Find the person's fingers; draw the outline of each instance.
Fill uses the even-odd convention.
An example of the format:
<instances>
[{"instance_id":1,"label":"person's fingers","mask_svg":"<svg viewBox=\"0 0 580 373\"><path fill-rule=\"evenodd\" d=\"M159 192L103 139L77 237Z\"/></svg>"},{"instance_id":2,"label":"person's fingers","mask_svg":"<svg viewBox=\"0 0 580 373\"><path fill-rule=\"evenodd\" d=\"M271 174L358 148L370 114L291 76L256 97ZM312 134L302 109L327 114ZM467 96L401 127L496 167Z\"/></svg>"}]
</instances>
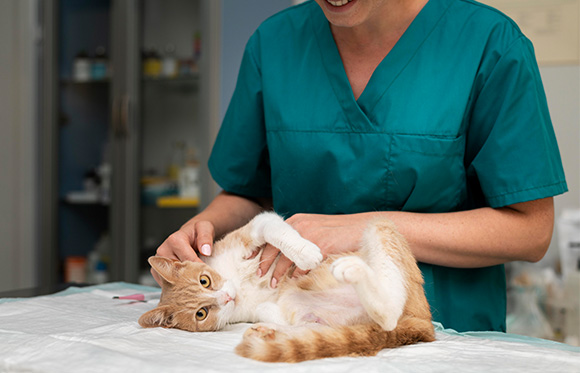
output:
<instances>
[{"instance_id":1,"label":"person's fingers","mask_svg":"<svg viewBox=\"0 0 580 373\"><path fill-rule=\"evenodd\" d=\"M286 274L286 273L293 264L287 257L282 254L281 254L279 259L273 272L272 277L270 284L271 288L276 288L280 278Z\"/></svg>"},{"instance_id":2,"label":"person's fingers","mask_svg":"<svg viewBox=\"0 0 580 373\"><path fill-rule=\"evenodd\" d=\"M201 262L191 245L189 236L181 231L176 231L168 237L156 251L156 255L178 260L183 261L194 261Z\"/></svg>"},{"instance_id":3,"label":"person's fingers","mask_svg":"<svg viewBox=\"0 0 580 373\"><path fill-rule=\"evenodd\" d=\"M196 247L201 254L205 256L210 256L212 252L212 248L215 236L215 232L213 224L207 221L200 221L195 225L196 239Z\"/></svg>"},{"instance_id":4,"label":"person's fingers","mask_svg":"<svg viewBox=\"0 0 580 373\"><path fill-rule=\"evenodd\" d=\"M171 234L156 250L156 256L160 256L181 261L186 261L203 262L198 256L193 246L202 254L206 256L211 255L211 248L213 244L214 234L214 228L212 224L208 222L200 222L196 224L195 230L191 236L182 230L179 230ZM157 283L161 286L162 280L155 270L151 268L151 273Z\"/></svg>"},{"instance_id":5,"label":"person's fingers","mask_svg":"<svg viewBox=\"0 0 580 373\"><path fill-rule=\"evenodd\" d=\"M261 277L266 274L274 261L280 252L278 249L268 244L264 248L261 255L259 267L257 273L258 276Z\"/></svg>"},{"instance_id":6,"label":"person's fingers","mask_svg":"<svg viewBox=\"0 0 580 373\"><path fill-rule=\"evenodd\" d=\"M308 270L303 270L297 267L296 266L292 274L292 278L296 278L304 275L308 273L310 271Z\"/></svg>"}]
</instances>

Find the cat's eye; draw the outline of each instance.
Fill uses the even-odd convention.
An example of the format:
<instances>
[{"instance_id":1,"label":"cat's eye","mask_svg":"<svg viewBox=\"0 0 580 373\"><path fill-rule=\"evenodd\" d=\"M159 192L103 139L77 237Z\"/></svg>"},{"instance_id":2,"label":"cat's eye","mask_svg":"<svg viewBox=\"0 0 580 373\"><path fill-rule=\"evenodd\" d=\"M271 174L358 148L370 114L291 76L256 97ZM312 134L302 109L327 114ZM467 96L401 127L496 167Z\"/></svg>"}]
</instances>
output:
<instances>
[{"instance_id":1,"label":"cat's eye","mask_svg":"<svg viewBox=\"0 0 580 373\"><path fill-rule=\"evenodd\" d=\"M206 275L201 275L199 281L202 287L207 288L211 285L211 281L209 277Z\"/></svg>"},{"instance_id":2,"label":"cat's eye","mask_svg":"<svg viewBox=\"0 0 580 373\"><path fill-rule=\"evenodd\" d=\"M196 316L195 314L197 320L202 321L208 316L208 313L207 308L204 307L200 309L196 312Z\"/></svg>"}]
</instances>

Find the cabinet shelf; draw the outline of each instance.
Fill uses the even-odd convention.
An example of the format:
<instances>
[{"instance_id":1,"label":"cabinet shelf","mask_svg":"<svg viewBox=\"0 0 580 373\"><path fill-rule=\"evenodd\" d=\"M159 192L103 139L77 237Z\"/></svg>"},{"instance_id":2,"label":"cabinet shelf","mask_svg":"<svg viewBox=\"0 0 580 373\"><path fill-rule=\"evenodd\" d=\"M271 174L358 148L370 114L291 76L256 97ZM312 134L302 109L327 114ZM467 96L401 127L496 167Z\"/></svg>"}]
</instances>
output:
<instances>
[{"instance_id":1,"label":"cabinet shelf","mask_svg":"<svg viewBox=\"0 0 580 373\"><path fill-rule=\"evenodd\" d=\"M64 203L68 205L81 206L97 206L108 207L110 203L102 201L98 196L94 196L91 194L75 193L71 193L65 196L60 200Z\"/></svg>"},{"instance_id":2,"label":"cabinet shelf","mask_svg":"<svg viewBox=\"0 0 580 373\"><path fill-rule=\"evenodd\" d=\"M141 79L146 83L158 83L162 84L169 83L167 84L174 83L194 83L198 82L199 78L199 74L191 74L193 75L188 75L173 77L153 77L145 76Z\"/></svg>"},{"instance_id":3,"label":"cabinet shelf","mask_svg":"<svg viewBox=\"0 0 580 373\"><path fill-rule=\"evenodd\" d=\"M107 84L111 82L110 78L94 80L81 81L75 80L71 78L64 78L60 80L61 85L74 86L81 86L100 85Z\"/></svg>"},{"instance_id":4,"label":"cabinet shelf","mask_svg":"<svg viewBox=\"0 0 580 373\"><path fill-rule=\"evenodd\" d=\"M156 202L156 206L160 208L195 208L199 207L200 203L199 198L187 198L176 196L164 196L158 198Z\"/></svg>"}]
</instances>

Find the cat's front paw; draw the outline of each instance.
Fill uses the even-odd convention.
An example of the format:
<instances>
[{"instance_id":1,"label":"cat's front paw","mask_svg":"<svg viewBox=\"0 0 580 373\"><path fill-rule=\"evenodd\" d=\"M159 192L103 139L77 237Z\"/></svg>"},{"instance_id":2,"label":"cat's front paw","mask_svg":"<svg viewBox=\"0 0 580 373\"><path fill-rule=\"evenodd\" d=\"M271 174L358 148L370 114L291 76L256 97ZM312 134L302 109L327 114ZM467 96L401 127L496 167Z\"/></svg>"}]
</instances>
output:
<instances>
[{"instance_id":1,"label":"cat's front paw","mask_svg":"<svg viewBox=\"0 0 580 373\"><path fill-rule=\"evenodd\" d=\"M364 279L369 269L368 265L360 258L356 256L347 256L338 259L331 264L330 271L336 280L343 283L356 284Z\"/></svg>"},{"instance_id":2,"label":"cat's front paw","mask_svg":"<svg viewBox=\"0 0 580 373\"><path fill-rule=\"evenodd\" d=\"M311 270L319 266L323 259L323 255L322 255L318 246L311 242L305 240L305 242L296 249L296 252L293 258L289 258L295 263L297 267L303 270Z\"/></svg>"}]
</instances>

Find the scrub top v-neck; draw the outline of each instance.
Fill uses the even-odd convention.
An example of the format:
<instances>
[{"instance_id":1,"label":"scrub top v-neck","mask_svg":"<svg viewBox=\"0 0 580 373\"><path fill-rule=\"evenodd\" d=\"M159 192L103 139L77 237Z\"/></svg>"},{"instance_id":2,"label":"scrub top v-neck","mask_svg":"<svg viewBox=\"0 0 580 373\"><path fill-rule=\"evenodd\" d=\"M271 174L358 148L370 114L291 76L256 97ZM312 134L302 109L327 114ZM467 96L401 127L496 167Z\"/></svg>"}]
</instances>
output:
<instances>
[{"instance_id":1,"label":"scrub top v-neck","mask_svg":"<svg viewBox=\"0 0 580 373\"><path fill-rule=\"evenodd\" d=\"M235 91L208 164L213 178L226 191L252 197L271 197L276 211L286 217L298 213L344 214L374 211L405 211L427 213L460 211L482 207L499 207L556 195L566 191L566 184L541 82L531 44L512 21L497 11L469 0L430 0L421 11L385 59L379 64L358 100L354 97L327 20L317 4L310 1L277 14L264 22L253 35L246 46ZM457 330L505 330L505 274L502 266L473 269L455 269L419 263L425 279L425 290L435 320Z\"/></svg>"},{"instance_id":2,"label":"scrub top v-neck","mask_svg":"<svg viewBox=\"0 0 580 373\"><path fill-rule=\"evenodd\" d=\"M432 2L427 4L401 37L401 38L374 71L367 85L357 100L354 98L351 87L329 25L321 10L315 10L311 18L313 29L322 52L322 61L327 72L330 84L338 101L351 125L355 129L365 131L373 129L374 109L387 92L395 80L400 76L446 10L445 4L441 4L437 2Z\"/></svg>"}]
</instances>

